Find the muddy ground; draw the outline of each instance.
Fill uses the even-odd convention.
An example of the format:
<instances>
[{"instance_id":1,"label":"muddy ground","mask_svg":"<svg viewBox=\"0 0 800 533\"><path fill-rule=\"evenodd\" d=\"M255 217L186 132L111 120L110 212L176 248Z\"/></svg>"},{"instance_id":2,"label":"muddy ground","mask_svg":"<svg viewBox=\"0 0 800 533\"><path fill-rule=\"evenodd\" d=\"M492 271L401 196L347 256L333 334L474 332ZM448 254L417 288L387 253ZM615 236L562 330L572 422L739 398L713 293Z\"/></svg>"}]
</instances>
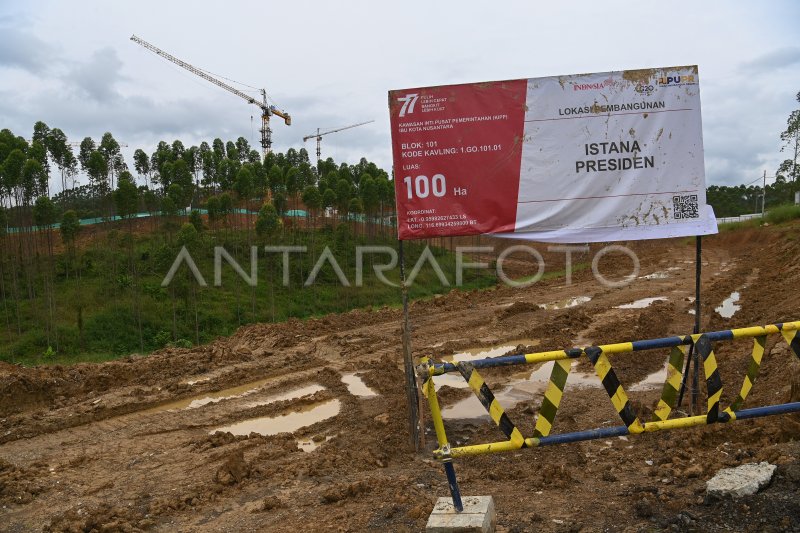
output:
<instances>
[{"instance_id":1,"label":"muddy ground","mask_svg":"<svg viewBox=\"0 0 800 533\"><path fill-rule=\"evenodd\" d=\"M0 530L9 531L367 531L422 531L436 498L449 494L441 466L429 454L436 441L429 426L426 454L409 452L400 342L400 310L384 308L358 311L311 320L244 327L231 337L189 350L173 349L103 364L30 368L0 366ZM458 460L455 465L464 495L494 495L500 531L800 531L800 417L789 415L708 427L602 440ZM641 278L625 288L606 289L586 270L573 274L572 285L557 277L523 289L505 287L479 292L455 292L411 305L414 354L440 358L467 350L526 345L537 351L692 332L693 240L633 243L642 265ZM727 233L704 239L703 330L715 330L799 319L800 248L797 226ZM800 365L780 338L770 338L760 376L746 406L776 404L800 395ZM579 379L565 392L554 433L620 424L603 389ZM735 501L709 502L704 496L705 483L719 468L766 460L779 466L772 485L757 495ZM668 356L663 350L611 358L624 386L641 383L630 395L642 416L647 416L660 395L660 386L646 386ZM483 372L490 386L511 391L510 417L529 436L541 395L522 372L533 368ZM725 387L723 406L736 396L749 360L750 342L720 343L716 351ZM464 444L501 440L500 431L477 409L471 417L445 420L451 442ZM714 310L734 291L739 291L741 309L727 319ZM443 405L450 408L469 397L462 388L442 388ZM620 276L629 271L629 262L603 261L603 273ZM570 308L540 309L537 304L563 302L575 297L592 298ZM643 308L616 308L649 296L666 298ZM369 390L349 389L341 377L360 376ZM249 430L294 430L267 437ZM253 425L259 417L279 417L276 421ZM592 370L581 362L574 375Z\"/></svg>"}]
</instances>

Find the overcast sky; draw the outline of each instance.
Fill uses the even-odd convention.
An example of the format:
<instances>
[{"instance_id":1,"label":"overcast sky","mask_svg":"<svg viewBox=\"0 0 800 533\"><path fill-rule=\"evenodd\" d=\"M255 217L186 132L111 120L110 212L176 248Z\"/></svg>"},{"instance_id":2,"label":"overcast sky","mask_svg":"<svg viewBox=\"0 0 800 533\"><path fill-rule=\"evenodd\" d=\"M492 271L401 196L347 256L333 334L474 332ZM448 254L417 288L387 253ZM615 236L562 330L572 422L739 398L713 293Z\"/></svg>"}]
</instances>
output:
<instances>
[{"instance_id":1,"label":"overcast sky","mask_svg":"<svg viewBox=\"0 0 800 533\"><path fill-rule=\"evenodd\" d=\"M650 2L592 1L580 2L364 1L261 1L74 1L2 0L0 7L0 127L29 138L37 119L64 130L72 142L111 131L119 142L127 143L126 162L137 147L151 154L159 140L181 139L187 147L217 137L231 141L242 135L258 148L259 109L129 41L133 34L196 66L255 87L265 87L277 106L292 114L294 124L287 128L280 119L272 120L274 150L304 147L302 138L319 128L330 129L368 120L376 122L323 138L323 156L354 163L363 155L388 170L392 166L386 91L408 87L691 64L699 64L707 184L741 184L774 172L783 158L779 136L791 111L800 107L794 96L800 91L800 2L690 1ZM314 140L305 145L313 159Z\"/></svg>"}]
</instances>

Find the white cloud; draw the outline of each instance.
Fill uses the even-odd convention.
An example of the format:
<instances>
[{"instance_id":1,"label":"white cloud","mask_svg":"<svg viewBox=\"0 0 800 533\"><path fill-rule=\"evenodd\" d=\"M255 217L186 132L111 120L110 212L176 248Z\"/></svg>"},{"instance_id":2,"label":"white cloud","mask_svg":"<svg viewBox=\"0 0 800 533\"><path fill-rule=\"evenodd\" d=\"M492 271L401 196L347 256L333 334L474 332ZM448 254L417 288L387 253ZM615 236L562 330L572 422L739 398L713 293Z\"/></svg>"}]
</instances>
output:
<instances>
[{"instance_id":1,"label":"white cloud","mask_svg":"<svg viewBox=\"0 0 800 533\"><path fill-rule=\"evenodd\" d=\"M0 45L0 125L26 135L38 119L63 130L74 140L111 131L119 141L130 144L128 159L137 146L152 152L159 140L181 139L187 146L218 137L228 140L243 136L258 146L259 109L130 42L132 32L194 65L267 90L294 119L291 128L273 120L274 149L305 148L314 156L315 142L302 143L303 135L373 119L377 122L322 138L322 156L354 162L363 155L390 171L391 151L386 99L388 90L407 87L694 63L700 67L708 183L742 183L776 167L781 159L779 136L800 87L800 48L795 25L800 18L800 5L786 0L762 6L743 1L675 2L652 4L620 1L547 4L516 1L500 3L410 0L397 4L351 0L329 3L301 0L263 4L231 0L223 7L208 0L166 3L154 0L131 2L20 0L0 6L0 27L5 30Z\"/></svg>"}]
</instances>

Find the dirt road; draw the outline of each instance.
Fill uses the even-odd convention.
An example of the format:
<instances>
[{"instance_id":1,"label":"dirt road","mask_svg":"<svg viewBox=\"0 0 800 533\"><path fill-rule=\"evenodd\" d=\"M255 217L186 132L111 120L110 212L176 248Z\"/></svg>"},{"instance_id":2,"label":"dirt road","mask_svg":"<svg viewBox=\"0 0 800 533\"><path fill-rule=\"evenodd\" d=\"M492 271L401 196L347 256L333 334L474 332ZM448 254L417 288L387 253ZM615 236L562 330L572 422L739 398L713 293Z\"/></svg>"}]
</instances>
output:
<instances>
[{"instance_id":1,"label":"dirt road","mask_svg":"<svg viewBox=\"0 0 800 533\"><path fill-rule=\"evenodd\" d=\"M398 309L371 309L303 321L244 327L231 337L189 350L172 349L104 364L25 369L10 365L0 366L0 529L7 531L288 531L422 531L436 497L448 495L442 468L427 455L408 452ZM497 503L499 531L800 531L800 418L784 416L732 424L462 459L455 465L464 494L493 494ZM632 244L642 263L640 278L626 288L608 289L597 283L588 269L574 274L571 286L558 277L527 287L451 294L411 305L414 353L442 357L486 351L505 352L520 344L536 351L692 332L694 242L678 240ZM800 273L797 227L732 232L705 239L703 330L714 330L800 319L797 296ZM764 460L780 465L776 479L767 491L738 502L704 503L704 483L718 468ZM618 417L596 379L584 376L566 390L554 433L619 424ZM780 403L800 391L798 363L780 339L769 340L761 374L746 406ZM441 390L450 439L461 444L496 441L503 436L456 382ZM611 361L643 416L660 396L659 374L668 353L654 351L616 357ZM506 394L511 418L530 435L542 390L530 372L513 371L485 372L486 381ZM751 353L748 341L722 345L716 351L725 388L724 406L737 394ZM736 313L726 319L714 310L737 291ZM630 263L603 262L604 273L626 273ZM582 362L575 376L592 370Z\"/></svg>"}]
</instances>

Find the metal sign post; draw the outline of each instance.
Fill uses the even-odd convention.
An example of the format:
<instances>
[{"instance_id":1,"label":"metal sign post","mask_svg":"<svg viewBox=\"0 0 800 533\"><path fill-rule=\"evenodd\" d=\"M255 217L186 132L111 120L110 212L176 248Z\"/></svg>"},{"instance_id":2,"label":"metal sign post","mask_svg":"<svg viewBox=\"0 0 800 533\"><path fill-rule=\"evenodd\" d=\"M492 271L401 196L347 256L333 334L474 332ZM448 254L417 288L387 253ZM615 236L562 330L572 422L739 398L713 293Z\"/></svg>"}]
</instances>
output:
<instances>
[{"instance_id":1,"label":"metal sign post","mask_svg":"<svg viewBox=\"0 0 800 533\"><path fill-rule=\"evenodd\" d=\"M402 331L402 347L405 373L409 431L411 448L418 453L420 449L419 396L413 362L410 335L410 324L408 308L408 287L406 283L404 248L403 240L398 240L399 246L399 256L402 293L403 316Z\"/></svg>"}]
</instances>

